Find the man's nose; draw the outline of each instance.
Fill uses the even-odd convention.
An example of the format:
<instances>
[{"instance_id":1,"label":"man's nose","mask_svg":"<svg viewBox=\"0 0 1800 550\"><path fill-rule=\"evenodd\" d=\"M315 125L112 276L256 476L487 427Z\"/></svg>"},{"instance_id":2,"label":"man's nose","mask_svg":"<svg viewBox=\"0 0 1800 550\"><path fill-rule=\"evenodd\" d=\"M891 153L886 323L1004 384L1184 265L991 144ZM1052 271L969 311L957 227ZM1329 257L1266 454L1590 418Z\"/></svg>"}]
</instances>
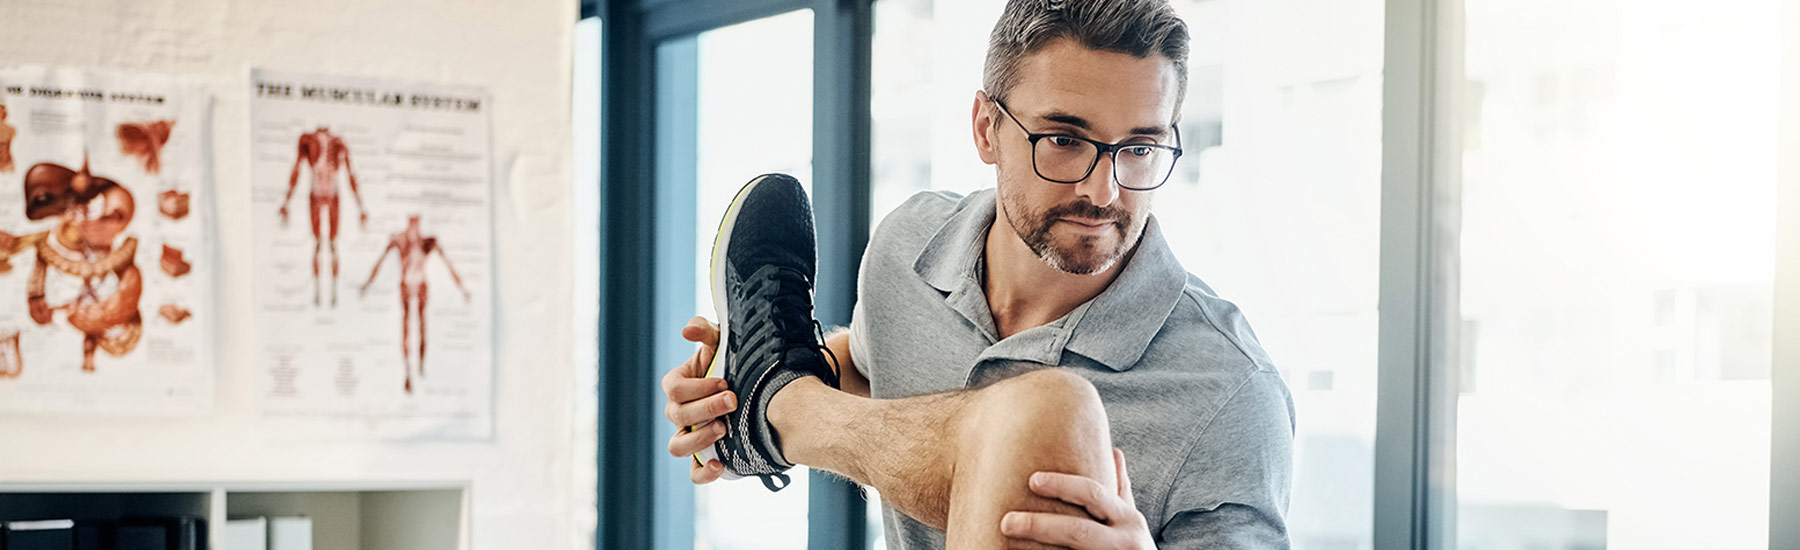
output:
<instances>
[{"instance_id":1,"label":"man's nose","mask_svg":"<svg viewBox=\"0 0 1800 550\"><path fill-rule=\"evenodd\" d=\"M1119 198L1119 188L1114 180L1113 159L1113 153L1101 153L1088 177L1075 184L1078 196L1085 197L1094 205L1103 208L1109 206Z\"/></svg>"}]
</instances>

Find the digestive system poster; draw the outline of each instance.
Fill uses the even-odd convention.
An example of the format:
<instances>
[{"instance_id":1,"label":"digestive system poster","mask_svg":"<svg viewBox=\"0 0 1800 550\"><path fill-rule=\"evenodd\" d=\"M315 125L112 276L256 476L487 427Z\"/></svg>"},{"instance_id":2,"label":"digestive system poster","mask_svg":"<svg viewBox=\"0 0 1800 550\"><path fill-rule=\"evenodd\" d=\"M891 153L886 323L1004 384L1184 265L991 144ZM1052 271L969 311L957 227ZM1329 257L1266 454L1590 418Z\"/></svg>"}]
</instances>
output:
<instances>
[{"instance_id":1,"label":"digestive system poster","mask_svg":"<svg viewBox=\"0 0 1800 550\"><path fill-rule=\"evenodd\" d=\"M199 82L174 76L85 70L63 67L26 66L0 69L0 411L100 414L184 414L211 409L214 377L211 340L214 267L211 247L209 97Z\"/></svg>"}]
</instances>

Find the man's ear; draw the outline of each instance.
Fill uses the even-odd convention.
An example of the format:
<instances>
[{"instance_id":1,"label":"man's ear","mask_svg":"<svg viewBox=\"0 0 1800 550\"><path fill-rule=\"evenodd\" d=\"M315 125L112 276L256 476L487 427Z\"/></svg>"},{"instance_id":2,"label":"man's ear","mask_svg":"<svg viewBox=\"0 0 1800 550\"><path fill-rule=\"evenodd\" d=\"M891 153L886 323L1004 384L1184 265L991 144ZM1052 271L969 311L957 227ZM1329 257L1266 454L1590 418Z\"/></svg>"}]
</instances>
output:
<instances>
[{"instance_id":1,"label":"man's ear","mask_svg":"<svg viewBox=\"0 0 1800 550\"><path fill-rule=\"evenodd\" d=\"M998 158L998 151L994 145L995 119L996 114L992 106L992 102L985 91L977 90L971 110L971 127L975 144L979 158L986 164L991 165L997 164Z\"/></svg>"}]
</instances>

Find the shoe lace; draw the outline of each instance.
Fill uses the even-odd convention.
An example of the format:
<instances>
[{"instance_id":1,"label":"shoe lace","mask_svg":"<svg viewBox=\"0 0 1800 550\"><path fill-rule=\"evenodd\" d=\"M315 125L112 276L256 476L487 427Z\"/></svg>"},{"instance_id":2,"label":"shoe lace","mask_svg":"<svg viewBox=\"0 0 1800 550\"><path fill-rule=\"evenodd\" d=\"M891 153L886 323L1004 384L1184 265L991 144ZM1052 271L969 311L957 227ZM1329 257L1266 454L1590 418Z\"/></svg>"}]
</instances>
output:
<instances>
[{"instance_id":1,"label":"shoe lace","mask_svg":"<svg viewBox=\"0 0 1800 550\"><path fill-rule=\"evenodd\" d=\"M775 335L781 343L772 352L783 357L788 350L809 349L820 353L830 364L829 368L809 367L810 372L833 388L841 388L837 371L841 367L834 353L823 345L824 337L822 326L813 316L811 297L812 281L804 274L790 269L778 269L768 272L767 281L774 286L770 302L770 314L775 324ZM791 484L789 476L780 473L758 476L769 491L778 491ZM797 322L803 318L807 322Z\"/></svg>"},{"instance_id":2,"label":"shoe lace","mask_svg":"<svg viewBox=\"0 0 1800 550\"><path fill-rule=\"evenodd\" d=\"M813 373L833 388L839 388L839 377L836 372L840 365L834 353L823 345L824 337L822 326L812 315L813 309L811 298L812 281L802 273L786 269L769 271L768 278L777 288L770 302L772 316L775 321L776 334L782 343L774 350L778 354L783 354L789 350L808 349L818 352L830 362L830 369L814 369ZM804 323L795 321L805 319Z\"/></svg>"}]
</instances>

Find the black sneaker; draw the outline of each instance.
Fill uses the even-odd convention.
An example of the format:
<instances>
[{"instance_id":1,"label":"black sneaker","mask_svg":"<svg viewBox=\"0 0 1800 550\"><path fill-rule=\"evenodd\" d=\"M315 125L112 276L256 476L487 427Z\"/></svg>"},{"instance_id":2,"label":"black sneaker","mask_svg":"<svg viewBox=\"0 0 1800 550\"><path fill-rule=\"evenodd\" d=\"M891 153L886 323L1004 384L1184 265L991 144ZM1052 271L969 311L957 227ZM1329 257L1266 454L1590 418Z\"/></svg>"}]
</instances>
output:
<instances>
[{"instance_id":1,"label":"black sneaker","mask_svg":"<svg viewBox=\"0 0 1800 550\"><path fill-rule=\"evenodd\" d=\"M812 314L812 293L816 267L816 251L813 215L806 193L797 179L781 174L767 174L751 180L736 195L720 225L711 257L711 288L720 331L720 347L708 369L707 376L725 378L738 400L738 407L726 415L727 435L694 457L701 465L716 457L725 465L724 480L757 475L772 492L788 486L790 479L782 473L794 466L781 455L777 437L765 414L772 396L793 380L815 375L833 387L839 386L834 368L828 362L821 329Z\"/></svg>"}]
</instances>

